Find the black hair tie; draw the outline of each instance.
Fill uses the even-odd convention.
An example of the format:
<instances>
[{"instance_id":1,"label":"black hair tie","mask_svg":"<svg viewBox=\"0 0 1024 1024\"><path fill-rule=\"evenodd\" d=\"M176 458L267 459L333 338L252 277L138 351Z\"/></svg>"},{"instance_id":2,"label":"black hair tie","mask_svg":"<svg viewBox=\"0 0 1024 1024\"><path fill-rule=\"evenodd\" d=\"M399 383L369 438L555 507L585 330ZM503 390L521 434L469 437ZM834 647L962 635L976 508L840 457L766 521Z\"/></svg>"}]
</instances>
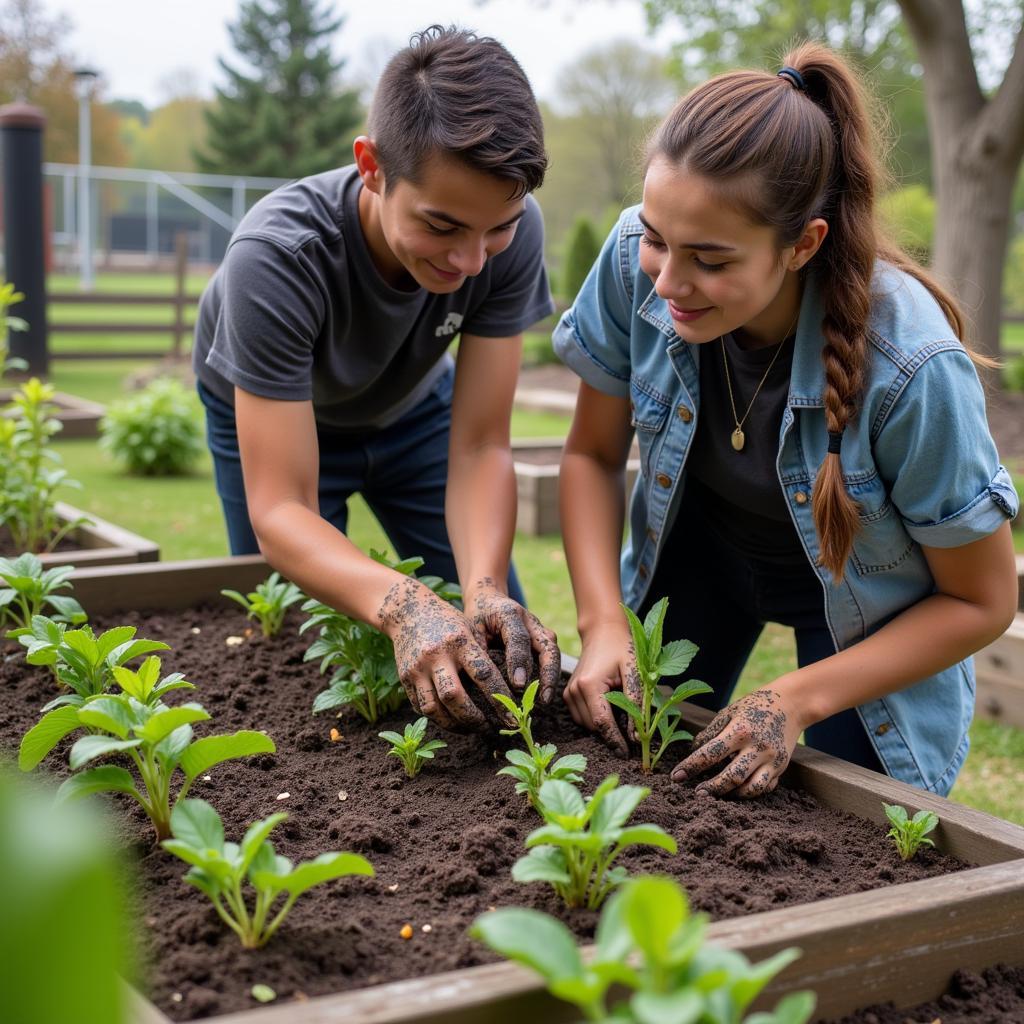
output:
<instances>
[{"instance_id":1,"label":"black hair tie","mask_svg":"<svg viewBox=\"0 0 1024 1024\"><path fill-rule=\"evenodd\" d=\"M801 92L806 92L806 84L801 72L790 66L785 66L777 72L777 77L783 77L789 80L796 89Z\"/></svg>"},{"instance_id":2,"label":"black hair tie","mask_svg":"<svg viewBox=\"0 0 1024 1024\"><path fill-rule=\"evenodd\" d=\"M830 454L840 455L843 436L843 432L839 431L828 431L828 439L829 437L827 452Z\"/></svg>"}]
</instances>

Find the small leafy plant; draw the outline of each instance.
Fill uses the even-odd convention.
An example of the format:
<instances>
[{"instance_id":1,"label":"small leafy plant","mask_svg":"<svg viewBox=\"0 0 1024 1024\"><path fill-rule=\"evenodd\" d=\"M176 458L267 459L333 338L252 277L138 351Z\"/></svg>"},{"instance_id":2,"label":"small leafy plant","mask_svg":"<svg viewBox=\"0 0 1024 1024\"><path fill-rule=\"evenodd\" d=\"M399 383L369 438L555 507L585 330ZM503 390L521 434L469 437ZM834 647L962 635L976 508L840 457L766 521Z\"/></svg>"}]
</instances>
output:
<instances>
[{"instance_id":1,"label":"small leafy plant","mask_svg":"<svg viewBox=\"0 0 1024 1024\"><path fill-rule=\"evenodd\" d=\"M891 805L883 803L885 813L892 827L887 834L887 838L892 838L901 859L905 861L912 858L923 843L934 847L934 841L926 836L938 826L939 819L932 811L920 810L911 818L905 808L899 805Z\"/></svg>"},{"instance_id":2,"label":"small leafy plant","mask_svg":"<svg viewBox=\"0 0 1024 1024\"><path fill-rule=\"evenodd\" d=\"M208 803L198 798L178 802L171 815L171 830L174 838L162 841L163 848L191 865L184 879L208 896L221 919L237 934L245 948L259 948L269 940L285 918L299 896L314 886L335 878L351 875L373 876L375 870L367 860L353 853L326 853L297 865L277 853L268 837L273 829L289 816L283 813L276 813L251 825L240 843L226 842L223 824L216 810ZM242 888L246 878L257 893L251 910ZM274 905L283 893L286 899L273 916Z\"/></svg>"},{"instance_id":3,"label":"small leafy plant","mask_svg":"<svg viewBox=\"0 0 1024 1024\"><path fill-rule=\"evenodd\" d=\"M123 792L140 804L152 821L159 840L169 836L172 807L184 799L194 780L218 763L258 753L273 753L277 747L264 732L246 731L193 739L192 723L211 719L209 714L197 702L171 707L151 700L161 665L155 656L138 674L122 668L115 671L120 693L87 697L80 706L64 705L50 711L22 738L18 764L22 771L33 770L61 739L82 727L91 731L73 744L69 757L70 768L77 773L63 783L57 793L59 800L73 799L95 792ZM133 762L141 787L124 767L107 764L79 772L86 764L109 755L124 755ZM185 777L173 802L170 795L172 780L178 768Z\"/></svg>"},{"instance_id":4,"label":"small leafy plant","mask_svg":"<svg viewBox=\"0 0 1024 1024\"><path fill-rule=\"evenodd\" d=\"M15 370L24 370L29 367L25 360L10 356L10 331L25 332L29 326L23 318L12 316L8 313L10 307L25 300L25 294L17 290L11 282L0 282L0 376Z\"/></svg>"},{"instance_id":5,"label":"small leafy plant","mask_svg":"<svg viewBox=\"0 0 1024 1024\"><path fill-rule=\"evenodd\" d=\"M423 743L427 726L427 717L420 717L413 723L405 724L403 736L393 731L383 731L377 735L391 745L388 755L397 756L402 763L408 778L414 778L423 766L423 762L434 758L434 751L447 747L447 743L441 740L433 740Z\"/></svg>"},{"instance_id":6,"label":"small leafy plant","mask_svg":"<svg viewBox=\"0 0 1024 1024\"><path fill-rule=\"evenodd\" d=\"M626 712L634 724L641 749L642 768L645 773L651 773L671 743L694 738L690 733L679 727L681 717L680 704L694 695L712 692L712 688L705 683L693 680L680 684L667 698L659 689L661 677L679 675L687 669L698 648L688 640L678 640L662 645L663 626L669 599L663 598L653 605L643 624L631 610L623 605L633 640L637 670L642 690L642 702L640 707L624 693L617 691L608 692L605 696L610 703ZM652 740L657 736L660 741L657 750L652 754Z\"/></svg>"},{"instance_id":7,"label":"small leafy plant","mask_svg":"<svg viewBox=\"0 0 1024 1024\"><path fill-rule=\"evenodd\" d=\"M254 591L245 596L235 590L224 589L221 593L240 604L246 611L247 617L259 621L263 637L275 636L281 629L287 609L303 599L303 593L295 584L282 580L279 573L275 571L263 582L257 585Z\"/></svg>"},{"instance_id":8,"label":"small leafy plant","mask_svg":"<svg viewBox=\"0 0 1024 1024\"><path fill-rule=\"evenodd\" d=\"M30 632L20 634L19 641L27 648L26 661L31 665L49 665L59 683L73 691L58 697L43 708L44 712L65 704L81 706L88 697L100 694L112 688L116 680L115 672L133 658L156 651L170 649L166 643L135 638L136 628L129 626L114 627L97 637L88 625L70 631L64 624L43 616L34 616ZM172 688L191 687L179 673L168 677L157 687L155 679L150 691L157 690L157 696ZM144 666L147 678L159 673L160 659L150 658Z\"/></svg>"},{"instance_id":9,"label":"small leafy plant","mask_svg":"<svg viewBox=\"0 0 1024 1024\"><path fill-rule=\"evenodd\" d=\"M319 659L321 675L333 668L328 688L314 698L313 713L351 706L370 724L375 724L381 717L397 710L405 701L405 692L400 682L390 639L376 628L349 617L311 598L301 608L311 615L300 627L299 632L318 627L320 635L305 652L304 661ZM424 563L422 558L415 557L392 563L383 553L371 549L371 557L404 575L413 576ZM419 580L444 600L455 601L461 597L461 589L435 576L425 576Z\"/></svg>"},{"instance_id":10,"label":"small leafy plant","mask_svg":"<svg viewBox=\"0 0 1024 1024\"><path fill-rule=\"evenodd\" d=\"M44 569L38 557L30 553L25 553L14 559L0 558L0 624L12 624L14 628L7 635L13 638L30 629L33 618L42 614L45 608L53 609L53 620L73 625L84 623L87 617L81 606L74 598L57 593L72 588L68 578L75 567L68 565Z\"/></svg>"},{"instance_id":11,"label":"small leafy plant","mask_svg":"<svg viewBox=\"0 0 1024 1024\"><path fill-rule=\"evenodd\" d=\"M201 419L194 397L177 379L165 377L155 380L138 393L111 405L102 420L100 446L123 465L128 474L147 476L173 476L187 474L203 451Z\"/></svg>"},{"instance_id":12,"label":"small leafy plant","mask_svg":"<svg viewBox=\"0 0 1024 1024\"><path fill-rule=\"evenodd\" d=\"M539 810L539 791L545 780L554 779L576 784L580 782L587 765L587 759L581 754L566 755L554 761L557 749L554 744L536 744L532 735L531 716L540 682L534 681L525 690L520 705L505 695L495 693L495 698L507 709L516 722L516 729L500 730L502 735L522 737L526 750L513 749L506 752L505 757L510 763L499 770L497 774L510 776L517 780L515 788L517 793L526 795L534 808Z\"/></svg>"},{"instance_id":13,"label":"small leafy plant","mask_svg":"<svg viewBox=\"0 0 1024 1024\"><path fill-rule=\"evenodd\" d=\"M651 845L673 853L677 852L676 840L654 824L625 825L637 806L650 792L648 788L629 785L619 786L617 775L607 777L586 800L576 787L562 780L547 780L539 789L539 810L547 823L528 835L525 843L530 852L513 866L512 877L517 882L548 881L569 907L599 908L609 893L628 878L625 868L613 865L616 858L631 845Z\"/></svg>"},{"instance_id":14,"label":"small leafy plant","mask_svg":"<svg viewBox=\"0 0 1024 1024\"><path fill-rule=\"evenodd\" d=\"M587 1020L624 1024L766 1024L805 1024L813 1012L816 1000L813 992L797 992L782 998L773 1011L742 1015L770 980L801 955L797 949L786 949L754 965L741 954L706 942L707 915L691 913L685 893L673 879L647 875L629 881L606 903L597 928L594 955L584 962L571 931L559 920L533 909L504 908L479 916L469 934L504 956L530 968L543 977L551 994L577 1007ZM627 998L609 1008L608 1001L612 987L628 992Z\"/></svg>"}]
</instances>

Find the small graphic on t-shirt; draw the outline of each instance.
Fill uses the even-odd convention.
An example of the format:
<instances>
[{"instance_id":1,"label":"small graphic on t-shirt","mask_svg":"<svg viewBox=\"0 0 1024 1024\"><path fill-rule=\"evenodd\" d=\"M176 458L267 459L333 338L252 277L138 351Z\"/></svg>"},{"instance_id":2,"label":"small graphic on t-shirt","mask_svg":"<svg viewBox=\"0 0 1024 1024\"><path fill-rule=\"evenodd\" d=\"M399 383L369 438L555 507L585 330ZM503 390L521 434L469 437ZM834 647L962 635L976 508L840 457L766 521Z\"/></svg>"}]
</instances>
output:
<instances>
[{"instance_id":1,"label":"small graphic on t-shirt","mask_svg":"<svg viewBox=\"0 0 1024 1024\"><path fill-rule=\"evenodd\" d=\"M444 323L435 329L435 337L449 337L457 333L463 321L463 316L455 312L449 312Z\"/></svg>"}]
</instances>

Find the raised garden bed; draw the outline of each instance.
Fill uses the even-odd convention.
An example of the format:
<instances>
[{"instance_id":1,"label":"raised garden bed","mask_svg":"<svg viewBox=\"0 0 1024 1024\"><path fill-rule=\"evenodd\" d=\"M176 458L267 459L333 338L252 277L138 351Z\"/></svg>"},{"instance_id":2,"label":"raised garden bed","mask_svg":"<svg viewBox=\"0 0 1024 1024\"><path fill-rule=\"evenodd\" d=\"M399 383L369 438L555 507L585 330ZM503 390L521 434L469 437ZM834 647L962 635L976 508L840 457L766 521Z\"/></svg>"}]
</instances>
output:
<instances>
[{"instance_id":1,"label":"raised garden bed","mask_svg":"<svg viewBox=\"0 0 1024 1024\"><path fill-rule=\"evenodd\" d=\"M99 437L99 423L106 411L104 406L90 400L62 392L55 392L52 402L55 407L54 417L64 426L59 435L59 440L90 438ZM9 404L14 394L13 389L0 389L0 407Z\"/></svg>"},{"instance_id":2,"label":"raised garden bed","mask_svg":"<svg viewBox=\"0 0 1024 1024\"><path fill-rule=\"evenodd\" d=\"M235 606L213 607L223 586L248 591L269 572L259 558L84 569L75 574L75 595L100 625L139 624L140 635L172 644L164 664L193 679L218 731L265 727L277 741L279 753L220 767L193 792L216 803L234 839L251 820L284 808L292 814L277 836L280 851L298 860L332 848L362 851L377 867L376 879L348 879L304 896L276 938L264 950L245 954L198 893L181 882L184 865L150 846L151 829L129 809L122 814L125 834L139 859L149 915L168 924L147 937L144 947L163 973L150 975L150 992L160 1007L139 1010L141 1022L215 1015L236 1006L255 1006L247 992L258 981L276 988L278 1004L218 1017L225 1022L433 1022L571 1021L573 1010L546 997L531 974L496 962L463 935L466 923L489 906L515 902L557 913L586 937L596 916L560 910L547 886L513 884L507 872L536 820L505 778L495 778L505 741L448 736L448 749L415 780L407 781L374 733L410 716L397 716L372 729L356 719L313 718L311 700L324 685L313 664L303 664L293 618L280 638L262 640ZM796 987L818 991L820 1017L837 1017L867 1003L895 999L903 1006L939 996L955 969L1024 962L1024 829L815 752L799 749L778 793L755 803L702 799L668 781L670 754L633 819L658 823L680 840L676 858L645 849L625 862L631 871L676 872L697 905L714 915L709 937L758 959L795 944L805 953L768 989L767 1002ZM614 769L628 782L645 782L635 762L620 762L574 726L560 707L537 716L537 739L557 742L561 753L582 752L589 758L586 790ZM904 866L887 845L881 801L938 813L937 850ZM0 747L13 746L51 686L46 676L16 679L14 660L4 663L0 685L17 687L0 717ZM56 752L46 764L56 771L67 761ZM404 923L415 925L412 940L398 938ZM731 879L712 873L724 865L734 872ZM328 738L332 725L343 733L337 743ZM694 726L708 717L694 711Z\"/></svg>"},{"instance_id":3,"label":"raised garden bed","mask_svg":"<svg viewBox=\"0 0 1024 1024\"><path fill-rule=\"evenodd\" d=\"M1018 728L1024 728L1024 556L1018 556L1017 561L1019 592L1018 614L1005 634L976 655L977 697L976 710L979 715Z\"/></svg>"},{"instance_id":4,"label":"raised garden bed","mask_svg":"<svg viewBox=\"0 0 1024 1024\"><path fill-rule=\"evenodd\" d=\"M56 502L56 509L61 524L86 516L90 521L69 531L54 551L38 555L45 567L60 565L91 566L112 565L158 561L160 552L158 544L92 514L88 514L77 508L64 502ZM13 550L0 552L8 557L13 557L21 552Z\"/></svg>"},{"instance_id":5,"label":"raised garden bed","mask_svg":"<svg viewBox=\"0 0 1024 1024\"><path fill-rule=\"evenodd\" d=\"M517 530L529 535L558 534L560 530L559 501L558 497L559 465L565 439L557 438L513 440L512 447L518 499ZM634 451L626 465L626 495L630 495L640 468L639 459Z\"/></svg>"}]
</instances>

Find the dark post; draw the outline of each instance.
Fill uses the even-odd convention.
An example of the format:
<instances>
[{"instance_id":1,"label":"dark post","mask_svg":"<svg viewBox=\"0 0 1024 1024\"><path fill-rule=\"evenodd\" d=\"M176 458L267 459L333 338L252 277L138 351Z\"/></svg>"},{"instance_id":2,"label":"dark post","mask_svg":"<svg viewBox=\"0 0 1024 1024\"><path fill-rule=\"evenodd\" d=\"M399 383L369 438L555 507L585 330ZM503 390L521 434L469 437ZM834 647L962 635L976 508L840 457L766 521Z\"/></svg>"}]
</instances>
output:
<instances>
[{"instance_id":1,"label":"dark post","mask_svg":"<svg viewBox=\"0 0 1024 1024\"><path fill-rule=\"evenodd\" d=\"M31 373L41 376L47 374L49 362L47 343L44 218L43 205L42 144L45 117L41 109L22 102L16 102L0 107L0 150L2 164L5 276L27 298L12 310L12 314L22 317L29 325L27 332L11 332L10 339L11 355L27 360Z\"/></svg>"},{"instance_id":2,"label":"dark post","mask_svg":"<svg viewBox=\"0 0 1024 1024\"><path fill-rule=\"evenodd\" d=\"M188 238L186 232L178 232L175 236L175 288L174 311L174 333L172 347L172 358L176 360L181 358L183 338L185 333L185 305L187 277Z\"/></svg>"}]
</instances>

